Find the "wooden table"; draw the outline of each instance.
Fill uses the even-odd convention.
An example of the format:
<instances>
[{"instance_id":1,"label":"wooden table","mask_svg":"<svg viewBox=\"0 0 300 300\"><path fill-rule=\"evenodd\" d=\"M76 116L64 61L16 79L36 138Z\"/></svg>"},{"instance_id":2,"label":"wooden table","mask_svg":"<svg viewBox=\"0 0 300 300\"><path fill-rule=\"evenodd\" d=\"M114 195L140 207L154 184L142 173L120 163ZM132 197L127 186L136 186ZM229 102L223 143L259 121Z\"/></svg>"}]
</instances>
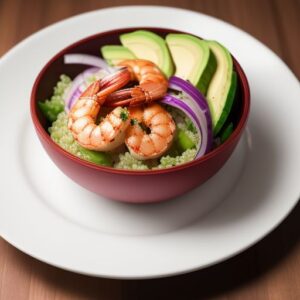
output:
<instances>
[{"instance_id":1,"label":"wooden table","mask_svg":"<svg viewBox=\"0 0 300 300\"><path fill-rule=\"evenodd\" d=\"M0 238L0 300L19 299L165 299L300 299L300 241L299 236L300 204L278 228L262 241L245 252L227 261L207 269L180 276L162 279L137 281L98 279L80 275L58 269L40 262L22 253ZM245 30L263 42L278 54L294 72L300 78L300 0L254 0L205 0L201 1L191 0L162 0L150 1L144 0L139 3L182 7L209 14L229 22ZM138 4L134 1L60 0L39 1L0 0L0 56L18 42L32 33L54 22L82 12L114 5Z\"/></svg>"}]
</instances>

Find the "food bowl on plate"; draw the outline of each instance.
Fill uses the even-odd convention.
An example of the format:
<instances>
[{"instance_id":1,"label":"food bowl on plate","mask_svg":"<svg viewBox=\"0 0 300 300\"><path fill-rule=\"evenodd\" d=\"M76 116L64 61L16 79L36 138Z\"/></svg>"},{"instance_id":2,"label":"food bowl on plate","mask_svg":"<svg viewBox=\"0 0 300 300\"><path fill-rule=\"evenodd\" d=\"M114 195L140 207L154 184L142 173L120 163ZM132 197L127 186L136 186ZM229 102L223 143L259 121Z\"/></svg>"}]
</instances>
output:
<instances>
[{"instance_id":1,"label":"food bowl on plate","mask_svg":"<svg viewBox=\"0 0 300 300\"><path fill-rule=\"evenodd\" d=\"M235 99L230 114L231 133L228 138L191 161L164 168L159 165L149 170L139 170L114 168L105 164L100 164L82 159L59 146L50 136L48 131L49 123L40 109L39 102L50 97L54 87L62 73L67 74L73 79L87 68L82 64L65 64L66 55L80 53L96 56L100 56L100 47L107 45L120 45L119 37L124 34L132 32L141 28L128 28L101 33L88 37L73 44L62 50L51 59L43 68L36 79L31 94L31 114L34 126L40 141L52 161L71 179L83 187L91 191L107 198L125 202L140 203L158 202L176 197L200 185L218 172L233 152L245 128L249 112L250 102L250 94L247 79L241 67L233 57L233 69L236 75L236 88ZM183 33L168 29L147 28L143 29L165 38L170 32L175 36ZM169 98L165 98L165 104L171 103Z\"/></svg>"}]
</instances>

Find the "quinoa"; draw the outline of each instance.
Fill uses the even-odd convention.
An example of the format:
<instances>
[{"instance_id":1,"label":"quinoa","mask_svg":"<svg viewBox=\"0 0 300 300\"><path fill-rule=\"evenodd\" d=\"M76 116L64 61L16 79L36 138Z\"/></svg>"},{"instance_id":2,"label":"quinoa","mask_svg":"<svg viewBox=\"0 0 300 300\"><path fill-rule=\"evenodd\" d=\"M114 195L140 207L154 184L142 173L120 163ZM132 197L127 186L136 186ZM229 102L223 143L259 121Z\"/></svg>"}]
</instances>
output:
<instances>
[{"instance_id":1,"label":"quinoa","mask_svg":"<svg viewBox=\"0 0 300 300\"><path fill-rule=\"evenodd\" d=\"M114 164L114 168L124 169L139 170L149 170L162 169L171 167L175 166L192 161L195 157L196 153L196 149L188 149L185 151L180 155L173 157L169 155L163 156L154 164L150 168L148 165L145 161L141 161L136 159L128 152L124 154L119 154L119 160L118 162Z\"/></svg>"},{"instance_id":2,"label":"quinoa","mask_svg":"<svg viewBox=\"0 0 300 300\"><path fill-rule=\"evenodd\" d=\"M197 152L196 147L180 152L176 147L176 141L177 135L175 135L172 147L161 158L144 161L139 160L133 157L125 147L121 147L121 152L105 153L93 151L82 148L74 138L67 125L68 121L68 116L64 110L64 104L63 97L70 87L71 79L65 75L61 75L60 80L55 87L53 95L50 99L46 101L47 105L53 105L59 108L60 110L53 120L51 127L48 128L52 140L65 150L83 159L104 165L108 165L118 169L141 170L162 169L171 167L186 163L193 160L195 157ZM200 139L199 135L191 121L184 113L177 109L169 106L164 106L172 116L176 124L177 130L180 129L188 136L195 145L199 145ZM124 118L128 116L124 114Z\"/></svg>"},{"instance_id":3,"label":"quinoa","mask_svg":"<svg viewBox=\"0 0 300 300\"><path fill-rule=\"evenodd\" d=\"M102 152L94 151L86 149L79 145L79 144L74 138L72 134L67 125L68 121L68 117L66 112L61 112L48 130L53 141L55 142L61 147L70 153L83 159L97 164L108 166L112 166L112 162L110 154Z\"/></svg>"},{"instance_id":4,"label":"quinoa","mask_svg":"<svg viewBox=\"0 0 300 300\"><path fill-rule=\"evenodd\" d=\"M188 149L185 151L180 155L174 157L168 156L170 155L164 156L160 159L160 163L157 168L160 169L166 168L179 165L185 163L192 161L195 157L197 153L196 149L194 148L192 149Z\"/></svg>"},{"instance_id":5,"label":"quinoa","mask_svg":"<svg viewBox=\"0 0 300 300\"><path fill-rule=\"evenodd\" d=\"M51 127L48 128L51 137L53 141L54 141L64 149L71 153L84 159L81 154L79 145L75 140L72 134L68 128L67 126L68 118L66 112L60 112L58 116L56 121L53 122Z\"/></svg>"},{"instance_id":6,"label":"quinoa","mask_svg":"<svg viewBox=\"0 0 300 300\"><path fill-rule=\"evenodd\" d=\"M66 76L64 74L60 76L60 80L57 83L53 90L53 94L50 99L45 100L44 102L40 102L38 103L39 107L45 116L50 122L54 122L60 112L64 111L65 104L64 101L64 96L70 87L72 82L70 77Z\"/></svg>"},{"instance_id":7,"label":"quinoa","mask_svg":"<svg viewBox=\"0 0 300 300\"><path fill-rule=\"evenodd\" d=\"M140 160L135 159L129 152L125 152L124 154L119 154L118 161L114 164L114 168L123 169L142 170L147 170L149 169L147 165Z\"/></svg>"}]
</instances>

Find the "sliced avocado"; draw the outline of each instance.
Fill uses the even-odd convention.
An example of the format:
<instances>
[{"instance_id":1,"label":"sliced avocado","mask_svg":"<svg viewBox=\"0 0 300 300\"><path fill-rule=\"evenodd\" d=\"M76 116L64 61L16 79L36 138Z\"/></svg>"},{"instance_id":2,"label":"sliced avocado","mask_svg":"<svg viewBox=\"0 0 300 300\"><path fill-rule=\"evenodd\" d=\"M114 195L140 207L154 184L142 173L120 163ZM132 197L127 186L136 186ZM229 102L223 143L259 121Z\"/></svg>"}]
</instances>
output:
<instances>
[{"instance_id":1,"label":"sliced avocado","mask_svg":"<svg viewBox=\"0 0 300 300\"><path fill-rule=\"evenodd\" d=\"M174 68L173 61L165 41L162 37L152 32L144 30L139 30L133 32L120 35L120 39L123 46L124 46L134 53L137 58L151 61L156 64L167 77L173 76Z\"/></svg>"},{"instance_id":2,"label":"sliced avocado","mask_svg":"<svg viewBox=\"0 0 300 300\"><path fill-rule=\"evenodd\" d=\"M205 42L198 38L188 34L168 34L166 38L167 45L168 45L176 67L175 75L185 80L189 81L195 86L205 95L210 81L216 69L216 61L214 56Z\"/></svg>"},{"instance_id":3,"label":"sliced avocado","mask_svg":"<svg viewBox=\"0 0 300 300\"><path fill-rule=\"evenodd\" d=\"M215 56L217 61L217 68L215 73L210 82L207 92L207 99L211 114L214 134L215 135L218 133L224 124L231 110L236 91L237 85L237 76L233 69L233 63L231 55L228 50L216 41L206 41L206 42Z\"/></svg>"},{"instance_id":4,"label":"sliced avocado","mask_svg":"<svg viewBox=\"0 0 300 300\"><path fill-rule=\"evenodd\" d=\"M135 59L136 57L129 49L123 46L119 45L106 45L102 47L101 48L101 52L103 57L108 63L109 64L113 66L119 63L124 60L129 59Z\"/></svg>"}]
</instances>

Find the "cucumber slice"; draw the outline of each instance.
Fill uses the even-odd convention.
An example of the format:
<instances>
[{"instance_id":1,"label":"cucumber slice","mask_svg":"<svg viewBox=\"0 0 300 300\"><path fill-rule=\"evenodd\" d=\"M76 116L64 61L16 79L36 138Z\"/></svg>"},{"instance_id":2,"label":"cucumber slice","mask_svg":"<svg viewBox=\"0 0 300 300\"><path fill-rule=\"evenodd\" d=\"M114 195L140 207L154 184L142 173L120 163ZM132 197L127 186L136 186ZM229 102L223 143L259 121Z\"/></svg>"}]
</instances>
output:
<instances>
[{"instance_id":1,"label":"cucumber slice","mask_svg":"<svg viewBox=\"0 0 300 300\"><path fill-rule=\"evenodd\" d=\"M183 152L188 149L191 149L195 147L196 146L189 136L186 134L184 130L180 129L178 129L177 138L177 145L179 149Z\"/></svg>"},{"instance_id":2,"label":"cucumber slice","mask_svg":"<svg viewBox=\"0 0 300 300\"><path fill-rule=\"evenodd\" d=\"M169 77L173 74L174 70L173 62L168 48L164 39L158 35L152 32L144 30L140 30L120 35L120 39L123 46L127 47L131 51L132 51L137 58L151 61L156 64L165 75Z\"/></svg>"},{"instance_id":3,"label":"cucumber slice","mask_svg":"<svg viewBox=\"0 0 300 300\"><path fill-rule=\"evenodd\" d=\"M213 131L214 135L218 134L218 133L224 124L231 110L236 91L237 85L237 76L233 69L233 65L232 58L228 50L216 41L206 41L211 50L216 58L217 62L217 68L214 74L208 87L207 94L206 96L210 110L211 114L213 127Z\"/></svg>"},{"instance_id":4,"label":"cucumber slice","mask_svg":"<svg viewBox=\"0 0 300 300\"><path fill-rule=\"evenodd\" d=\"M128 59L135 59L136 57L130 50L123 46L119 45L106 45L102 47L101 48L101 52L103 57L107 62L109 64L112 66L116 65L122 61Z\"/></svg>"},{"instance_id":5,"label":"cucumber slice","mask_svg":"<svg viewBox=\"0 0 300 300\"><path fill-rule=\"evenodd\" d=\"M175 64L176 68L175 76L176 76L189 81L201 91L205 95L207 91L208 86L213 75L216 69L216 60L207 43L200 39L191 35L185 34L168 34L166 37L166 41L169 48Z\"/></svg>"},{"instance_id":6,"label":"cucumber slice","mask_svg":"<svg viewBox=\"0 0 300 300\"><path fill-rule=\"evenodd\" d=\"M108 153L95 151L83 148L84 147L79 146L79 151L84 159L97 164L107 166L112 166L112 161L110 156Z\"/></svg>"}]
</instances>

